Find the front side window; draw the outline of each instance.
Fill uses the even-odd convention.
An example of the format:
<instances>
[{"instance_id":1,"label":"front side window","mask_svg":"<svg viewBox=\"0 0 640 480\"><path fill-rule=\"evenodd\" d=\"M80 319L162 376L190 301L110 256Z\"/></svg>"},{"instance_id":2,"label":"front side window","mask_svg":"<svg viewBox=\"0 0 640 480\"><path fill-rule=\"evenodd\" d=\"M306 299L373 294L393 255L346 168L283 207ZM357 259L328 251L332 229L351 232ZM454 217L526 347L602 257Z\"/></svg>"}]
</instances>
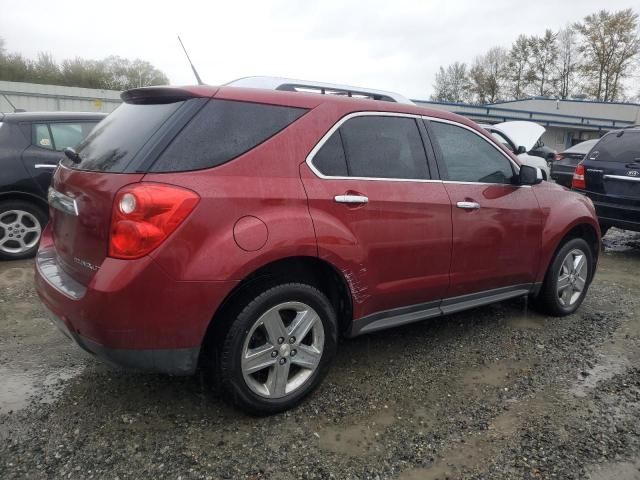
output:
<instances>
[{"instance_id":1,"label":"front side window","mask_svg":"<svg viewBox=\"0 0 640 480\"><path fill-rule=\"evenodd\" d=\"M54 149L52 140L51 135L48 124L33 124L32 128L33 136L33 144L39 147L52 150Z\"/></svg>"},{"instance_id":2,"label":"front side window","mask_svg":"<svg viewBox=\"0 0 640 480\"><path fill-rule=\"evenodd\" d=\"M436 143L440 150L442 160L446 169L445 179L452 181L511 184L514 173L510 161L495 147L477 134L462 127L446 123L432 121L431 124Z\"/></svg>"},{"instance_id":3,"label":"front side window","mask_svg":"<svg viewBox=\"0 0 640 480\"><path fill-rule=\"evenodd\" d=\"M330 176L346 176L368 178L408 179L429 179L426 154L415 118L384 116L360 116L348 120L334 133L314 157L314 165L322 174Z\"/></svg>"}]
</instances>

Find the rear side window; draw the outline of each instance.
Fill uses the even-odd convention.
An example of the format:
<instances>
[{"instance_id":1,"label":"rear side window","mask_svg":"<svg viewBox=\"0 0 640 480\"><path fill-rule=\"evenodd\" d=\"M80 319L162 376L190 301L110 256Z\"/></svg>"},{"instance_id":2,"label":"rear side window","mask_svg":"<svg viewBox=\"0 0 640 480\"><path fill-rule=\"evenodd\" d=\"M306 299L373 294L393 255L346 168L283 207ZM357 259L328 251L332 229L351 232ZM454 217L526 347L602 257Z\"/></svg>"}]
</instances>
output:
<instances>
[{"instance_id":1,"label":"rear side window","mask_svg":"<svg viewBox=\"0 0 640 480\"><path fill-rule=\"evenodd\" d=\"M441 153L442 160L446 169L446 179L452 181L488 183L502 183L507 184L511 183L514 173L510 161L486 140L474 133L462 127L440 122L431 122L432 130Z\"/></svg>"},{"instance_id":2,"label":"rear side window","mask_svg":"<svg viewBox=\"0 0 640 480\"><path fill-rule=\"evenodd\" d=\"M313 159L313 165L325 176L345 176L369 178L409 179L428 179L429 175L425 150L416 121L412 118L385 116L361 116L347 120L326 142Z\"/></svg>"},{"instance_id":3,"label":"rear side window","mask_svg":"<svg viewBox=\"0 0 640 480\"><path fill-rule=\"evenodd\" d=\"M632 131L626 131L621 135L615 133L604 136L594 147L588 154L588 159L600 161L626 163L640 163L640 132Z\"/></svg>"},{"instance_id":4,"label":"rear side window","mask_svg":"<svg viewBox=\"0 0 640 480\"><path fill-rule=\"evenodd\" d=\"M61 150L67 147L76 148L86 137L96 124L98 122L83 122L65 123L57 122L49 124L54 144L56 150Z\"/></svg>"},{"instance_id":5,"label":"rear side window","mask_svg":"<svg viewBox=\"0 0 640 480\"><path fill-rule=\"evenodd\" d=\"M48 124L33 124L32 128L33 136L33 144L41 148L53 150L53 144Z\"/></svg>"},{"instance_id":6,"label":"rear side window","mask_svg":"<svg viewBox=\"0 0 640 480\"><path fill-rule=\"evenodd\" d=\"M184 102L176 102L164 104L130 104L124 103L97 125L88 136L76 149L81 159L80 163L76 164L67 159L63 159L63 164L70 168L82 170L114 172L123 172L130 162L149 139Z\"/></svg>"},{"instance_id":7,"label":"rear side window","mask_svg":"<svg viewBox=\"0 0 640 480\"><path fill-rule=\"evenodd\" d=\"M344 145L350 176L357 177L409 179L428 179L426 154L415 119L410 118L379 116L363 116L348 120L340 129Z\"/></svg>"},{"instance_id":8,"label":"rear side window","mask_svg":"<svg viewBox=\"0 0 640 480\"><path fill-rule=\"evenodd\" d=\"M196 170L214 167L227 162L250 150L271 137L292 123L305 113L307 109L225 100L210 100L176 137L153 165L150 171L159 172Z\"/></svg>"}]
</instances>

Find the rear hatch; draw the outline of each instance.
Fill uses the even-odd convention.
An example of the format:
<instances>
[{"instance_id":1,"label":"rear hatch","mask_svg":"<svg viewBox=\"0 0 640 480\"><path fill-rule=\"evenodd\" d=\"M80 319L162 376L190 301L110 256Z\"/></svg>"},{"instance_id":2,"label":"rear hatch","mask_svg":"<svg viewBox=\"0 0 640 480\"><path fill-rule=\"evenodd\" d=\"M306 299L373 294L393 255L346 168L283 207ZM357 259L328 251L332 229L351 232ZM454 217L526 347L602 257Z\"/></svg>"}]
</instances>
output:
<instances>
[{"instance_id":1,"label":"rear hatch","mask_svg":"<svg viewBox=\"0 0 640 480\"><path fill-rule=\"evenodd\" d=\"M124 92L123 97L124 103L100 123L76 150L78 157L75 162L66 157L55 173L49 197L52 206L50 222L58 261L67 273L81 283L88 284L107 256L113 203L115 195L123 186L140 181L150 165L176 134L207 100L184 90L167 88L151 88Z\"/></svg>"},{"instance_id":2,"label":"rear hatch","mask_svg":"<svg viewBox=\"0 0 640 480\"><path fill-rule=\"evenodd\" d=\"M595 194L608 197L609 201L628 203L640 203L640 130L622 130L622 131L605 135L586 156L584 161L586 190Z\"/></svg>"}]
</instances>

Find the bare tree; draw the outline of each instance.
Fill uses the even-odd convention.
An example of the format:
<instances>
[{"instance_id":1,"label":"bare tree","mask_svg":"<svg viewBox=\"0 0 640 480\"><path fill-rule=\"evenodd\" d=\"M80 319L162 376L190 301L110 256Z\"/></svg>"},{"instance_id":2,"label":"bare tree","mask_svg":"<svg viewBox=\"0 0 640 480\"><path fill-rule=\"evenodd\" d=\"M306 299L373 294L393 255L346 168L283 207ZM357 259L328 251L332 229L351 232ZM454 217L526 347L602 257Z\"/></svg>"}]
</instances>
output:
<instances>
[{"instance_id":1,"label":"bare tree","mask_svg":"<svg viewBox=\"0 0 640 480\"><path fill-rule=\"evenodd\" d=\"M525 92L531 81L531 77L529 65L531 52L529 39L524 35L520 35L513 44L509 52L507 77L509 84L509 95L515 99L521 98L525 96Z\"/></svg>"},{"instance_id":2,"label":"bare tree","mask_svg":"<svg viewBox=\"0 0 640 480\"><path fill-rule=\"evenodd\" d=\"M535 36L530 38L531 57L531 61L530 65L533 90L536 95L543 96L548 96L553 93L555 80L553 77L553 66L557 60L558 56L557 34L547 28L543 36L539 37Z\"/></svg>"},{"instance_id":3,"label":"bare tree","mask_svg":"<svg viewBox=\"0 0 640 480\"><path fill-rule=\"evenodd\" d=\"M558 32L557 41L558 39L558 56L556 66L556 75L557 79L556 90L556 94L562 99L567 99L575 90L577 83L577 74L579 55L577 50L576 35L575 30L570 26L568 26Z\"/></svg>"},{"instance_id":4,"label":"bare tree","mask_svg":"<svg viewBox=\"0 0 640 480\"><path fill-rule=\"evenodd\" d=\"M584 58L582 70L589 81L589 91L596 99L604 101L613 101L624 95L622 81L630 75L634 59L640 51L640 39L638 35L638 16L631 8L612 13L603 10L591 15L586 16L582 22L576 23L574 27L581 37L579 49Z\"/></svg>"},{"instance_id":5,"label":"bare tree","mask_svg":"<svg viewBox=\"0 0 640 480\"><path fill-rule=\"evenodd\" d=\"M446 102L465 102L470 100L469 85L469 81L466 63L455 62L445 68L441 66L436 74L435 83L433 84L434 92L431 96L431 100Z\"/></svg>"}]
</instances>

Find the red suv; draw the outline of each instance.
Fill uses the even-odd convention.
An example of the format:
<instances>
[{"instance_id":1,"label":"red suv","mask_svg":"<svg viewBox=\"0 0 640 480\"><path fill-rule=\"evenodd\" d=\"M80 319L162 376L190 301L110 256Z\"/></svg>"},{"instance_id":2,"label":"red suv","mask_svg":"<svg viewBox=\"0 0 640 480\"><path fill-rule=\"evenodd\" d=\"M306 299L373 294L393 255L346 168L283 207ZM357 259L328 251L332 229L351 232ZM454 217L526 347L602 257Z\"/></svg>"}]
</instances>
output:
<instances>
[{"instance_id":1,"label":"red suv","mask_svg":"<svg viewBox=\"0 0 640 480\"><path fill-rule=\"evenodd\" d=\"M546 312L559 316L573 313L582 302L595 272L601 233L591 200L541 179L540 170L525 166L474 123L457 115L425 109L391 94L284 83L271 90L233 86L159 87L136 89L122 93L123 105L101 122L75 151L69 150L55 173L49 196L51 220L43 235L36 263L37 292L59 326L82 348L111 364L174 374L192 374L199 365L211 366L226 399L244 410L261 414L279 412L296 404L319 384L335 355L339 336L351 337L528 294Z\"/></svg>"}]
</instances>

